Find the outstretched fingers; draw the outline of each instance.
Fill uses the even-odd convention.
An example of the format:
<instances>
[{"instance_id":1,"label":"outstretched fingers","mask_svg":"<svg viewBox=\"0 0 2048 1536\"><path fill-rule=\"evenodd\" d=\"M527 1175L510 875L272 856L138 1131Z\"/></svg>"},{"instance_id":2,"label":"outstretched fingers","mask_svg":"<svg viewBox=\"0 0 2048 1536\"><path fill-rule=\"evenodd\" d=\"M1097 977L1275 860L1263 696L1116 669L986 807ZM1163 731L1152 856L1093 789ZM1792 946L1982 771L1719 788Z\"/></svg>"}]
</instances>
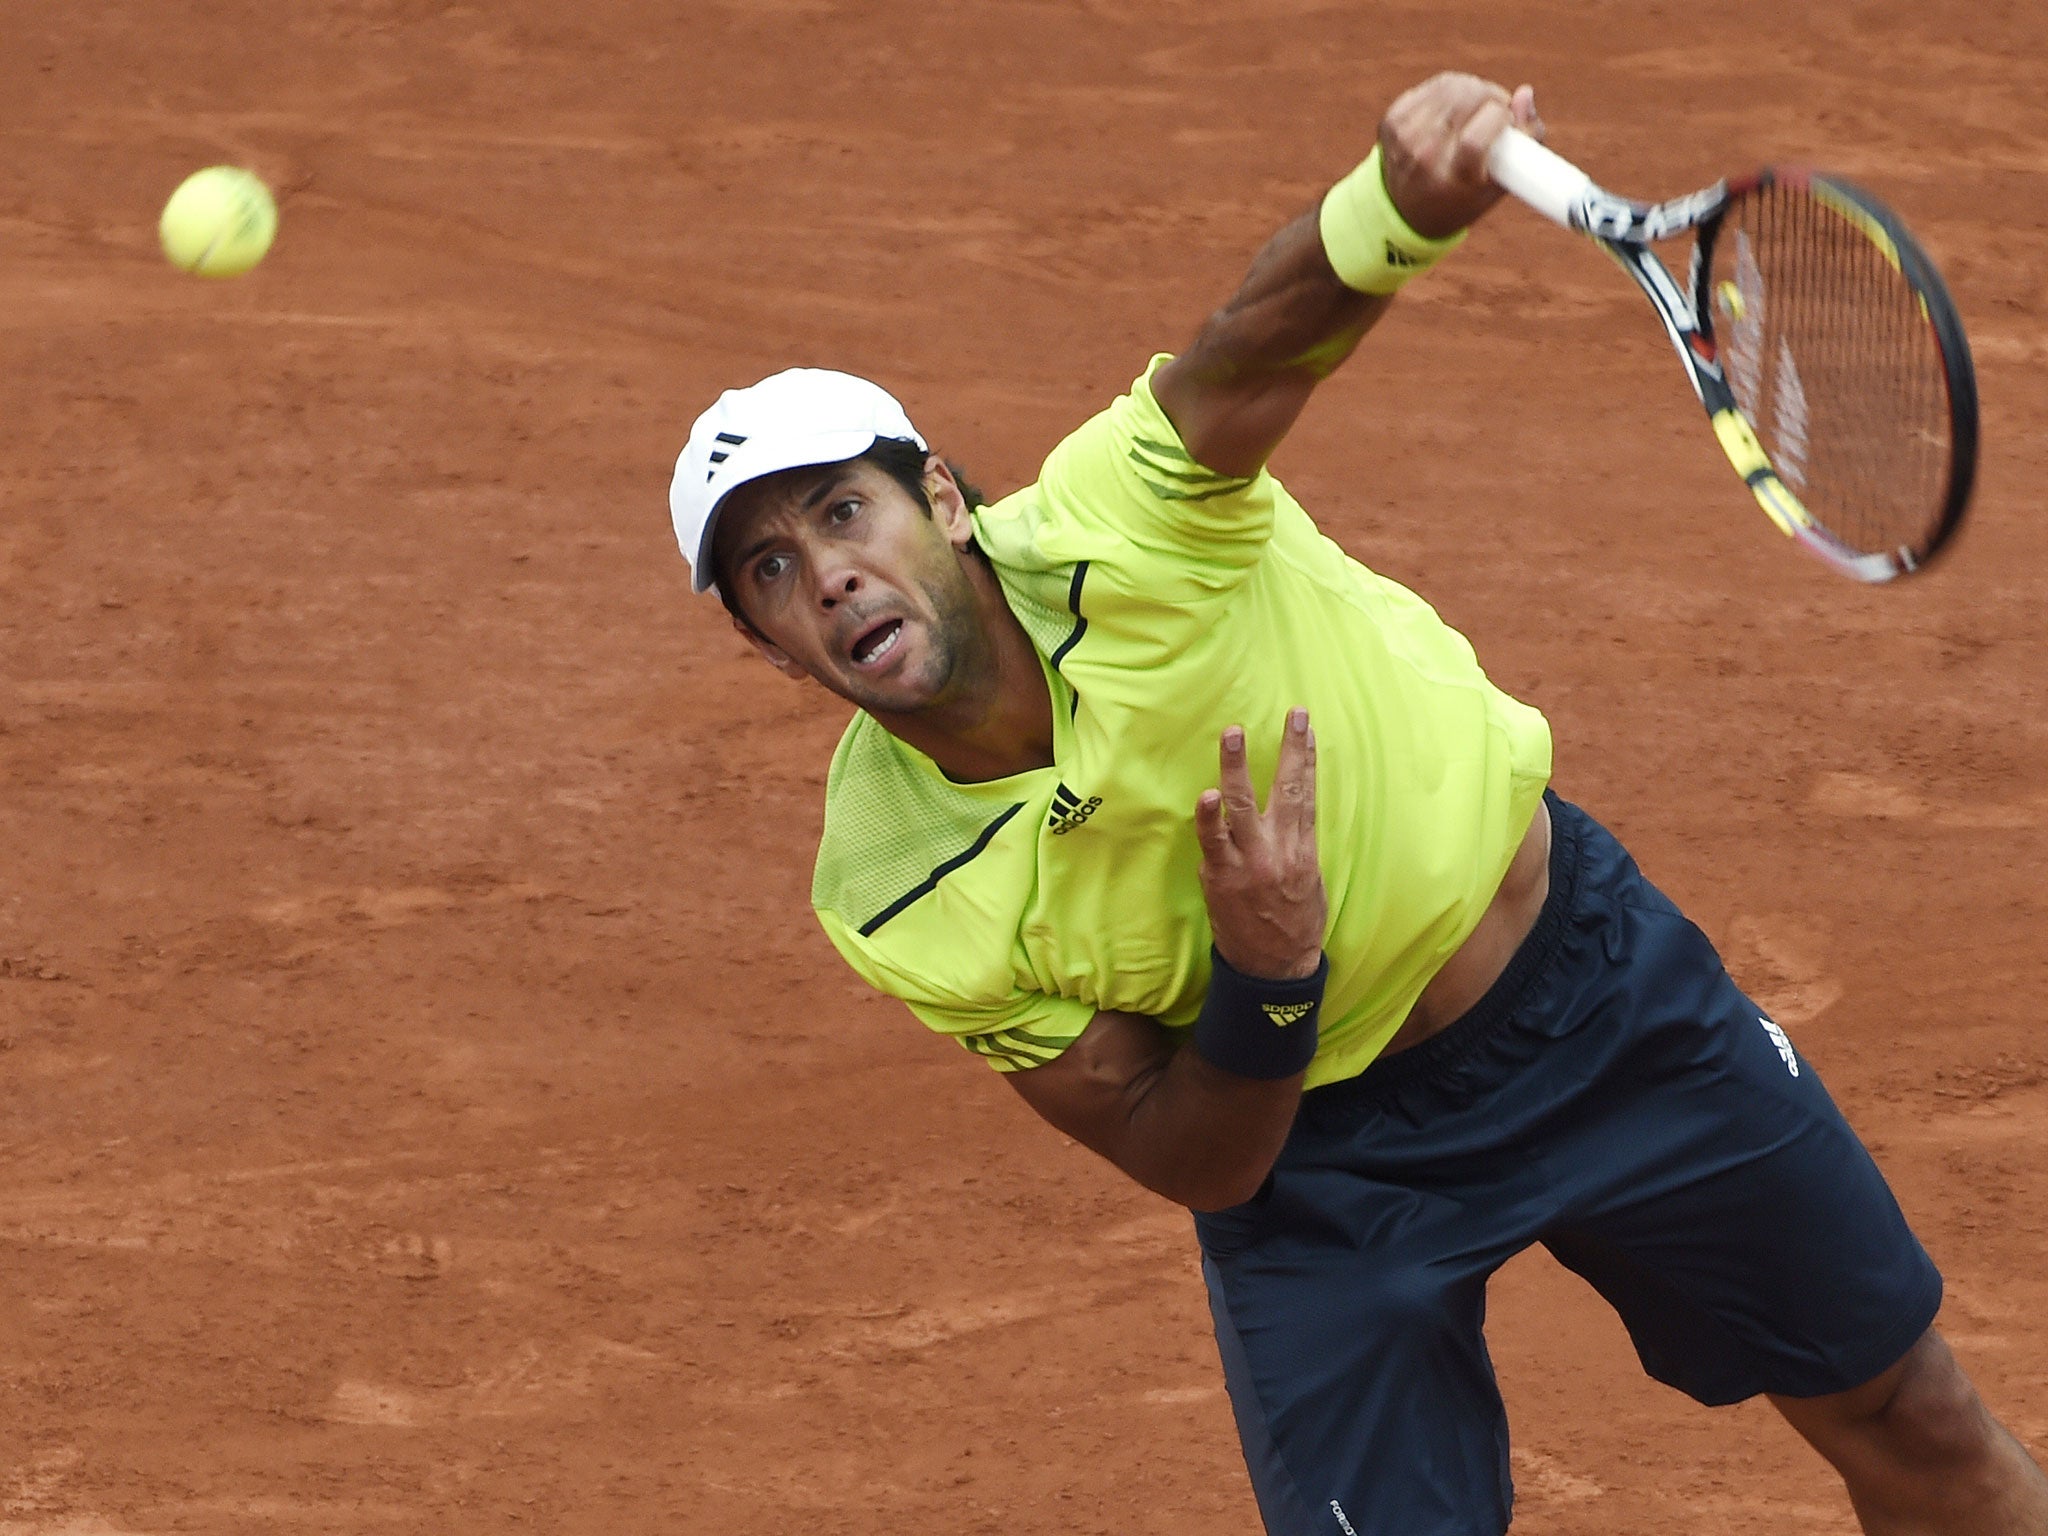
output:
<instances>
[{"instance_id":1,"label":"outstretched fingers","mask_svg":"<svg viewBox=\"0 0 2048 1536\"><path fill-rule=\"evenodd\" d=\"M1315 729L1309 725L1309 710L1292 709L1286 718L1286 733L1280 737L1280 763L1274 772L1274 796L1268 808L1284 832L1298 838L1315 838Z\"/></svg>"},{"instance_id":2,"label":"outstretched fingers","mask_svg":"<svg viewBox=\"0 0 2048 1536\"><path fill-rule=\"evenodd\" d=\"M1245 731L1241 726L1232 725L1222 731L1219 743L1219 788L1222 805L1232 839L1242 845L1253 831L1259 815L1258 798L1250 776Z\"/></svg>"},{"instance_id":3,"label":"outstretched fingers","mask_svg":"<svg viewBox=\"0 0 2048 1536\"><path fill-rule=\"evenodd\" d=\"M1268 812L1274 830L1283 837L1298 839L1305 835L1313 838L1315 811L1315 741L1306 709L1296 708L1289 712L1278 758Z\"/></svg>"},{"instance_id":4,"label":"outstretched fingers","mask_svg":"<svg viewBox=\"0 0 2048 1536\"><path fill-rule=\"evenodd\" d=\"M1318 965L1327 910L1315 834L1316 741L1306 709L1289 710L1281 735L1269 796L1262 814L1251 776L1243 728L1227 727L1219 742L1219 784L1198 796L1194 817L1202 852L1200 875L1217 951L1243 974L1270 977L1304 977Z\"/></svg>"},{"instance_id":5,"label":"outstretched fingers","mask_svg":"<svg viewBox=\"0 0 2048 1536\"><path fill-rule=\"evenodd\" d=\"M1216 865L1231 854L1230 834L1221 792L1213 788L1204 791L1198 799L1196 809L1196 828L1205 865Z\"/></svg>"},{"instance_id":6,"label":"outstretched fingers","mask_svg":"<svg viewBox=\"0 0 2048 1536\"><path fill-rule=\"evenodd\" d=\"M1313 839L1315 820L1316 741L1306 709L1296 707L1287 715L1267 805L1262 813L1250 771L1245 733L1241 726L1226 727L1219 739L1218 787L1202 792L1195 807L1197 835L1205 855L1213 861L1231 853L1248 855L1277 840Z\"/></svg>"}]
</instances>

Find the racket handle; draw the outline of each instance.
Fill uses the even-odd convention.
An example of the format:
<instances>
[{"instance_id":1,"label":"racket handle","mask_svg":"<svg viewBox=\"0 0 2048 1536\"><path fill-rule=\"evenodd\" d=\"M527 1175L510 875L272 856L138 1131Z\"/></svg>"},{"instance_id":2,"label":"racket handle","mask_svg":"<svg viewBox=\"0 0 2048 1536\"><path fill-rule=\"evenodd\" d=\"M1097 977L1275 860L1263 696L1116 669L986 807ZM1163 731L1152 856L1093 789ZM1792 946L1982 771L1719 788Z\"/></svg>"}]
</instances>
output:
<instances>
[{"instance_id":1,"label":"racket handle","mask_svg":"<svg viewBox=\"0 0 2048 1536\"><path fill-rule=\"evenodd\" d=\"M1489 151L1486 170L1493 181L1539 213L1566 228L1575 228L1572 212L1588 192L1597 190L1588 175L1519 129L1510 126L1502 130Z\"/></svg>"}]
</instances>

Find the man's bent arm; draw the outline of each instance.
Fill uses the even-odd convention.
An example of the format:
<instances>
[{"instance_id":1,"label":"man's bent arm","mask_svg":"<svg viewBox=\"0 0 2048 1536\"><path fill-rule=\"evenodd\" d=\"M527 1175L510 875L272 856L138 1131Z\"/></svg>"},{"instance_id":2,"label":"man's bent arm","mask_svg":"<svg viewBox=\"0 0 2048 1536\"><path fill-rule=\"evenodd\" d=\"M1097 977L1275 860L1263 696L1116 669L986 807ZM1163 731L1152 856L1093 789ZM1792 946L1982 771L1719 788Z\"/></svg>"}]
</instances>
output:
<instances>
[{"instance_id":1,"label":"man's bent arm","mask_svg":"<svg viewBox=\"0 0 2048 1536\"><path fill-rule=\"evenodd\" d=\"M1340 278L1324 243L1320 205L1288 223L1260 252L1236 294L1206 322L1193 344L1154 376L1153 393L1196 462L1221 475L1256 474L1291 427L1316 385L1340 364L1385 311L1392 296L1354 291ZM1394 102L1379 130L1380 171L1394 210L1414 233L1432 241L1457 234L1500 196L1485 174L1486 151L1509 121L1537 129L1531 95L1525 86L1514 95L1472 76L1446 74L1419 85Z\"/></svg>"},{"instance_id":2,"label":"man's bent arm","mask_svg":"<svg viewBox=\"0 0 2048 1536\"><path fill-rule=\"evenodd\" d=\"M1188 1040L1179 1044L1154 1020L1131 1012L1101 1011L1061 1056L1008 1077L1033 1110L1149 1188L1200 1211L1242 1203L1258 1191L1286 1140L1317 1043L1320 1005L1328 969L1322 950L1328 910L1315 841L1316 746L1306 709L1288 711L1267 807L1261 811L1249 773L1244 729L1228 726L1219 738L1219 784L1197 799L1194 830L1202 848L1200 876L1214 940L1208 994Z\"/></svg>"},{"instance_id":3,"label":"man's bent arm","mask_svg":"<svg viewBox=\"0 0 2048 1536\"><path fill-rule=\"evenodd\" d=\"M1189 1045L1178 1046L1159 1024L1140 1015L1105 1011L1058 1057L1043 1066L1008 1074L1006 1079L1041 1118L1105 1158L1146 1187L1194 1210L1218 1210L1248 1200L1258 1191L1286 1139L1301 1094L1303 1074L1274 1081L1242 1077L1213 1065Z\"/></svg>"}]
</instances>

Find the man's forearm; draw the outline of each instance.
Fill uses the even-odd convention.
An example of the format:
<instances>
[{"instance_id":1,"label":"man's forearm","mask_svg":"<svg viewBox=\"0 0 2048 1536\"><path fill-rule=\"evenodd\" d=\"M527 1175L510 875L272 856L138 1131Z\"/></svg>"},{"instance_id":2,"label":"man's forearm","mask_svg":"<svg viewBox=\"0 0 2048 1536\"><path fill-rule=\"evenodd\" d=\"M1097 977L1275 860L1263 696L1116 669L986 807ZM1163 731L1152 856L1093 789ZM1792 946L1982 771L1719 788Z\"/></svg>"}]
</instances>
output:
<instances>
[{"instance_id":1,"label":"man's forearm","mask_svg":"<svg viewBox=\"0 0 2048 1536\"><path fill-rule=\"evenodd\" d=\"M1404 282L1430 267L1501 194L1485 172L1486 152L1510 121L1541 135L1527 87L1510 96L1499 87L1466 75L1439 75L1397 98L1379 127L1377 148L1309 210L1282 228L1260 252L1236 293L1207 320L1191 347L1153 377L1153 393L1195 460L1221 475L1255 475L1291 427L1316 386L1344 360L1386 309L1388 298Z\"/></svg>"},{"instance_id":2,"label":"man's forearm","mask_svg":"<svg viewBox=\"0 0 2048 1536\"><path fill-rule=\"evenodd\" d=\"M1261 251L1235 294L1207 320L1192 345L1154 378L1154 392L1194 459L1221 475L1255 474L1292 425L1316 386L1350 354L1388 306L1388 298L1353 291L1339 282L1324 250L1313 208L1283 227Z\"/></svg>"},{"instance_id":3,"label":"man's forearm","mask_svg":"<svg viewBox=\"0 0 2048 1536\"><path fill-rule=\"evenodd\" d=\"M1288 1133L1301 1092L1303 1074L1264 1080L1228 1072L1202 1057L1191 1043L1180 1043L1153 1019L1130 1013L1103 1012L1065 1052L1044 1066L1008 1074L1006 1080L1038 1115L1153 1191L1197 1210L1219 1209L1252 1197L1268 1173Z\"/></svg>"},{"instance_id":4,"label":"man's forearm","mask_svg":"<svg viewBox=\"0 0 2048 1536\"><path fill-rule=\"evenodd\" d=\"M1340 282L1323 247L1317 209L1309 209L1280 229L1258 254L1236 293L1208 319L1185 358L1190 375L1214 383L1227 383L1253 373L1305 372L1312 383L1330 374L1385 311L1391 297L1357 292Z\"/></svg>"},{"instance_id":5,"label":"man's forearm","mask_svg":"<svg viewBox=\"0 0 2048 1536\"><path fill-rule=\"evenodd\" d=\"M1256 1194L1283 1147L1301 1098L1303 1074L1273 1081L1242 1077L1214 1066L1190 1045L1181 1045L1144 1081L1134 1084L1123 1146L1111 1157L1126 1173L1157 1192L1195 1210L1217 1210L1246 1201Z\"/></svg>"},{"instance_id":6,"label":"man's forearm","mask_svg":"<svg viewBox=\"0 0 2048 1536\"><path fill-rule=\"evenodd\" d=\"M1263 247L1234 296L1210 317L1187 352L1158 373L1154 392L1196 460L1221 474L1254 474L1291 426L1315 387L1344 361L1383 313L1400 286L1447 254L1461 239L1424 237L1408 224L1385 180L1377 150L1308 210L1286 225Z\"/></svg>"}]
</instances>

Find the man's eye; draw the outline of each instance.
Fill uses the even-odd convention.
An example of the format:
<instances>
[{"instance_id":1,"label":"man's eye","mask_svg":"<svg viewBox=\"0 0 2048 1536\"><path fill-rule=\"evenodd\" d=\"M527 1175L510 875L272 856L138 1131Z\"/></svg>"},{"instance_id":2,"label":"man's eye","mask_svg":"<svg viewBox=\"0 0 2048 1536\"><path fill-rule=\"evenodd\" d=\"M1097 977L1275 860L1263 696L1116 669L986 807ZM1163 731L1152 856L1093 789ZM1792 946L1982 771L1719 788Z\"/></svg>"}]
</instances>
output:
<instances>
[{"instance_id":1,"label":"man's eye","mask_svg":"<svg viewBox=\"0 0 2048 1536\"><path fill-rule=\"evenodd\" d=\"M852 499L846 499L832 503L827 511L828 520L834 524L848 522L857 514L859 503Z\"/></svg>"},{"instance_id":2,"label":"man's eye","mask_svg":"<svg viewBox=\"0 0 2048 1536\"><path fill-rule=\"evenodd\" d=\"M757 582L764 583L775 580L782 574L787 558L780 555L768 555L756 563L754 574Z\"/></svg>"}]
</instances>

